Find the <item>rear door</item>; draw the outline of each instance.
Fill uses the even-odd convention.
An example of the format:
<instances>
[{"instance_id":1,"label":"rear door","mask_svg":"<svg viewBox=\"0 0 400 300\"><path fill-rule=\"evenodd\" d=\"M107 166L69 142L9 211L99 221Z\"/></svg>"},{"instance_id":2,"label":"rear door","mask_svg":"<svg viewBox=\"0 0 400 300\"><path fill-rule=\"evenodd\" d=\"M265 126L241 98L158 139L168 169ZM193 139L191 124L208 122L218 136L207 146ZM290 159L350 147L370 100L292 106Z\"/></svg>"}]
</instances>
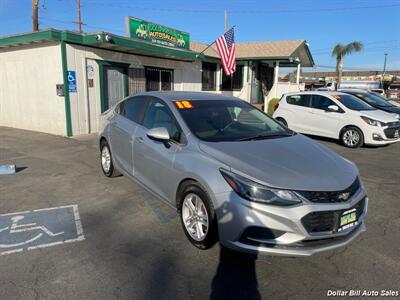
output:
<instances>
[{"instance_id":1,"label":"rear door","mask_svg":"<svg viewBox=\"0 0 400 300\"><path fill-rule=\"evenodd\" d=\"M298 95L290 95L286 96L286 100L287 104L286 109L288 110L286 118L289 128L296 131L313 134L312 132L312 128L308 122L311 111L310 107L311 101L311 95L307 94L300 94Z\"/></svg>"},{"instance_id":2,"label":"rear door","mask_svg":"<svg viewBox=\"0 0 400 300\"><path fill-rule=\"evenodd\" d=\"M341 126L344 111L339 108L339 112L328 112L327 109L330 105L334 105L338 106L334 101L329 98L325 96L319 95L312 95L311 102L311 113L308 122L312 127L316 135L324 136L328 137L337 138L339 129Z\"/></svg>"},{"instance_id":3,"label":"rear door","mask_svg":"<svg viewBox=\"0 0 400 300\"><path fill-rule=\"evenodd\" d=\"M117 108L117 112L111 121L110 128L110 137L111 149L115 163L117 164L119 168L131 175L134 175L133 152L133 143L138 125L141 121L147 103L145 97L141 96L130 98L120 103Z\"/></svg>"}]
</instances>

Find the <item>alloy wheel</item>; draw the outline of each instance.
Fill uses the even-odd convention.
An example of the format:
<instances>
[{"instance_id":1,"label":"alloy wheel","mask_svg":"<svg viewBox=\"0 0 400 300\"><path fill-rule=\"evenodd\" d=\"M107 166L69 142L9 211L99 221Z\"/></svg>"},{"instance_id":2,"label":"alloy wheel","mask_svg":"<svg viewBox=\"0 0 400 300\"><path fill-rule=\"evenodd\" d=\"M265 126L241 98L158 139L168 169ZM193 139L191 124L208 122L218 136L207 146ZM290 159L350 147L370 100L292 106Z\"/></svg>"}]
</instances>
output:
<instances>
[{"instance_id":1,"label":"alloy wheel","mask_svg":"<svg viewBox=\"0 0 400 300\"><path fill-rule=\"evenodd\" d=\"M207 234L209 227L209 220L207 211L204 203L200 197L193 193L189 193L184 199L182 207L182 217L184 225L186 230L195 241L200 241L204 240Z\"/></svg>"},{"instance_id":2,"label":"alloy wheel","mask_svg":"<svg viewBox=\"0 0 400 300\"><path fill-rule=\"evenodd\" d=\"M105 146L102 148L101 157L101 161L102 167L105 173L107 173L110 171L111 163L111 157L109 149L107 146Z\"/></svg>"},{"instance_id":3,"label":"alloy wheel","mask_svg":"<svg viewBox=\"0 0 400 300\"><path fill-rule=\"evenodd\" d=\"M358 144L360 140L360 136L358 132L356 130L350 129L343 134L343 141L345 144L345 145L353 147Z\"/></svg>"}]
</instances>

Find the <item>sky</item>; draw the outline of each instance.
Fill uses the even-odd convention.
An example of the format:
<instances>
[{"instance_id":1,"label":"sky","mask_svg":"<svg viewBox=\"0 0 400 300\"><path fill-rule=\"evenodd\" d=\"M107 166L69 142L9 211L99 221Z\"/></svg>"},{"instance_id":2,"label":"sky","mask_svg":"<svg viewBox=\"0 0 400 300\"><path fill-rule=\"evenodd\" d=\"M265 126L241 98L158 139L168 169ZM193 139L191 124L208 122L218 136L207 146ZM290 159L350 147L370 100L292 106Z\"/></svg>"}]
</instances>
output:
<instances>
[{"instance_id":1,"label":"sky","mask_svg":"<svg viewBox=\"0 0 400 300\"><path fill-rule=\"evenodd\" d=\"M212 42L224 31L224 10L228 10L228 25L235 25L235 42L302 39L307 40L317 67L307 71L334 71L335 59L331 57L332 48L338 43L345 44L354 41L364 42L364 52L350 55L345 59L345 70L383 70L384 52L388 53L386 70L400 70L400 0L246 0L193 1L189 0L81 0L82 21L86 24L83 28L85 32L105 31L126 36L124 16L133 16L189 32L192 40L208 43ZM77 30L77 25L72 22L77 20L77 0L39 0L39 17L40 29L51 28ZM0 0L0 36L29 32L31 28L31 0Z\"/></svg>"}]
</instances>

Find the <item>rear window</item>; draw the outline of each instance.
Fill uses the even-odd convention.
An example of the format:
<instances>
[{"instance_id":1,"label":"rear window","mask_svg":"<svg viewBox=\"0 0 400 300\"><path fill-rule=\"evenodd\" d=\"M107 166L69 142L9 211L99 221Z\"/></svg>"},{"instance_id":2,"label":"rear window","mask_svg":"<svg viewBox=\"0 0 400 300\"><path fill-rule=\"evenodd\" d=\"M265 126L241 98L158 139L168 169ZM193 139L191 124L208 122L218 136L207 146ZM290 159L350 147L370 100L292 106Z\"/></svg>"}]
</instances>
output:
<instances>
[{"instance_id":1,"label":"rear window","mask_svg":"<svg viewBox=\"0 0 400 300\"><path fill-rule=\"evenodd\" d=\"M307 95L309 94L305 95L291 95L286 97L286 100L288 104L300 106L307 107L309 107L311 102L311 95Z\"/></svg>"},{"instance_id":2,"label":"rear window","mask_svg":"<svg viewBox=\"0 0 400 300\"><path fill-rule=\"evenodd\" d=\"M136 96L138 97L131 98L124 101L120 103L119 108L119 113L128 119L132 121L140 124L144 109L145 109L147 103L146 98L141 96Z\"/></svg>"}]
</instances>

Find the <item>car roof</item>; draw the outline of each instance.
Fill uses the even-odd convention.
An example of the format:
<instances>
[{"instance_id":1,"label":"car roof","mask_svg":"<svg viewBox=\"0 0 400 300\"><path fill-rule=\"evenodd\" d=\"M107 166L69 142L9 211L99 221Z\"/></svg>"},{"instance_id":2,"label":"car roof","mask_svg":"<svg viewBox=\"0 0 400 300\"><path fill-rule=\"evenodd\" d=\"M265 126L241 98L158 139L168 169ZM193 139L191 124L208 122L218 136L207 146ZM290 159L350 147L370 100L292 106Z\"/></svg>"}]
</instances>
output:
<instances>
[{"instance_id":1,"label":"car roof","mask_svg":"<svg viewBox=\"0 0 400 300\"><path fill-rule=\"evenodd\" d=\"M151 92L145 92L134 95L137 96L153 96L169 102L180 100L242 100L238 98L231 96L227 96L214 93L201 92L197 92L169 91L153 91Z\"/></svg>"},{"instance_id":2,"label":"car roof","mask_svg":"<svg viewBox=\"0 0 400 300\"><path fill-rule=\"evenodd\" d=\"M341 92L350 93L370 93L370 91L362 89L340 89Z\"/></svg>"},{"instance_id":3,"label":"car roof","mask_svg":"<svg viewBox=\"0 0 400 300\"><path fill-rule=\"evenodd\" d=\"M292 92L283 94L286 96L297 95L302 95L313 94L329 96L336 95L348 95L347 93L338 91L320 91L317 90L313 91L308 91Z\"/></svg>"}]
</instances>

